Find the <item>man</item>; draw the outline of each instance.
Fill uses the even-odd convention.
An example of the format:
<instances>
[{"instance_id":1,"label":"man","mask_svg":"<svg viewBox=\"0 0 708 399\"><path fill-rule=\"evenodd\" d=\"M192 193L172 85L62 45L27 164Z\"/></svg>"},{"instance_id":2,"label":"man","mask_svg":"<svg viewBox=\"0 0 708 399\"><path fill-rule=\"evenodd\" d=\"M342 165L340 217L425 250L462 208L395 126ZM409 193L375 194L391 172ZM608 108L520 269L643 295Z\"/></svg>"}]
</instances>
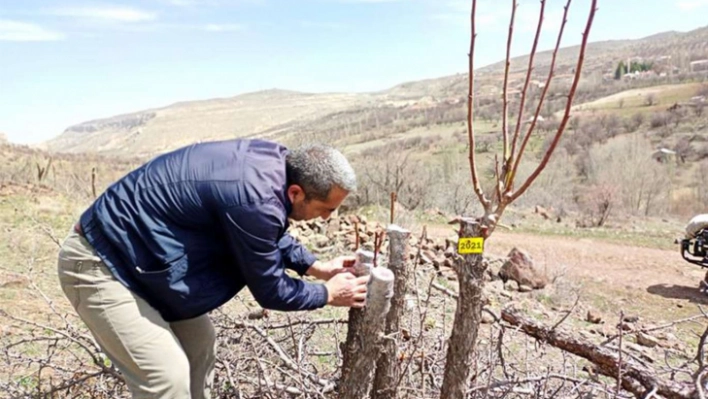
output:
<instances>
[{"instance_id":1,"label":"man","mask_svg":"<svg viewBox=\"0 0 708 399\"><path fill-rule=\"evenodd\" d=\"M83 214L61 248L58 263L59 278L64 292L103 350L123 374L134 398L209 398L215 359L215 332L207 313L225 303L247 286L259 304L265 308L286 311L317 309L328 304L334 306L363 307L367 278L355 278L343 265L344 257L321 263L287 233L288 219L303 220L330 216L356 186L355 172L341 153L325 145L314 145L291 151L275 143L259 140L230 140L192 145L160 156L133 171L109 187ZM286 268L324 280L323 284L294 279L284 272Z\"/></svg>"}]
</instances>

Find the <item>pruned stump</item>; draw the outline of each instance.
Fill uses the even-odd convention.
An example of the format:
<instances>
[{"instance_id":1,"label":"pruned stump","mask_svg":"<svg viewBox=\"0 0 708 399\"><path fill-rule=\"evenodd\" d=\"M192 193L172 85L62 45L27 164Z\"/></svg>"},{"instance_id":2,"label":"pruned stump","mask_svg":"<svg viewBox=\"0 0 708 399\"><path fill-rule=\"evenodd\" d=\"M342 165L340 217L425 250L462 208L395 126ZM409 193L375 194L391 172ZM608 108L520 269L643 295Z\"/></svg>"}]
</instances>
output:
<instances>
[{"instance_id":1,"label":"pruned stump","mask_svg":"<svg viewBox=\"0 0 708 399\"><path fill-rule=\"evenodd\" d=\"M381 352L381 345L386 317L390 309L391 298L393 294L394 276L390 269L382 268L372 268L373 253L366 251L358 251L354 272L359 276L369 274L370 278L367 289L366 307L362 309L351 309L346 340L343 349L343 358L342 373L339 388L339 398L344 399L362 399L368 396L373 378L373 372L377 359Z\"/></svg>"},{"instance_id":2,"label":"pruned stump","mask_svg":"<svg viewBox=\"0 0 708 399\"><path fill-rule=\"evenodd\" d=\"M394 293L391 303L391 309L387 315L385 332L387 336L397 336L400 330L400 321L405 310L405 300L408 289L408 282L410 275L407 261L409 257L409 249L408 242L411 232L393 224L388 227L387 232L389 240L389 261L388 266L395 276ZM392 339L383 341L381 355L377 361L373 389L371 395L372 399L391 399L396 398L396 384L399 378L399 366L396 342Z\"/></svg>"}]
</instances>

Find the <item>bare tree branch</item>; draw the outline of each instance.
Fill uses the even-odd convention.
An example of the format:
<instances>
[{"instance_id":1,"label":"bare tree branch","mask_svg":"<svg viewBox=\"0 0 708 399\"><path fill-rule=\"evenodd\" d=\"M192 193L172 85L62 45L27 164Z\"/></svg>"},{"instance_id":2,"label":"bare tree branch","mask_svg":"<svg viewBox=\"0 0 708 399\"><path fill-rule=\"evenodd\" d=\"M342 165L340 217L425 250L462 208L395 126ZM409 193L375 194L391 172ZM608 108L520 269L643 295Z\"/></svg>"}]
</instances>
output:
<instances>
[{"instance_id":1,"label":"bare tree branch","mask_svg":"<svg viewBox=\"0 0 708 399\"><path fill-rule=\"evenodd\" d=\"M474 73L474 54L476 35L475 15L477 2L473 0L471 14L471 36L469 56L469 82L467 122L468 128L469 150L469 158L474 192L478 197L485 210L489 212L490 206L490 202L485 196L482 190L478 175L475 153L475 141L473 119Z\"/></svg>"},{"instance_id":2,"label":"bare tree branch","mask_svg":"<svg viewBox=\"0 0 708 399\"><path fill-rule=\"evenodd\" d=\"M509 160L505 170L505 189L509 190L513 188L509 187L513 181L514 176L512 172L516 172L516 168L514 167L516 156L516 147L521 128L523 118L523 114L528 88L534 67L534 61L542 28L545 9L546 0L540 0L540 7L539 18L532 48L529 56L529 60L526 77L521 95L517 120L510 153L511 157Z\"/></svg>"},{"instance_id":3,"label":"bare tree branch","mask_svg":"<svg viewBox=\"0 0 708 399\"><path fill-rule=\"evenodd\" d=\"M512 0L512 7L510 21L508 31L505 64L503 86L503 97L502 101L503 105L502 116L503 153L503 167L506 169L510 156L509 150L508 123L508 79L510 66L511 52L511 47L513 35L513 29L517 6L516 0ZM502 174L506 175L506 172Z\"/></svg>"},{"instance_id":4,"label":"bare tree branch","mask_svg":"<svg viewBox=\"0 0 708 399\"><path fill-rule=\"evenodd\" d=\"M513 201L523 194L531 185L546 166L558 143L560 138L564 131L569 118L574 96L581 77L582 68L584 63L585 53L590 32L597 9L597 0L592 0L590 10L584 31L577 62L575 69L574 79L570 89L566 103L565 111L556 133L552 141L541 162L534 171L518 190L511 195L511 201ZM566 21L567 13L571 1L569 0L565 8L562 27L559 34L559 42ZM533 126L530 126L528 136L530 135ZM522 158L518 157L517 163Z\"/></svg>"}]
</instances>

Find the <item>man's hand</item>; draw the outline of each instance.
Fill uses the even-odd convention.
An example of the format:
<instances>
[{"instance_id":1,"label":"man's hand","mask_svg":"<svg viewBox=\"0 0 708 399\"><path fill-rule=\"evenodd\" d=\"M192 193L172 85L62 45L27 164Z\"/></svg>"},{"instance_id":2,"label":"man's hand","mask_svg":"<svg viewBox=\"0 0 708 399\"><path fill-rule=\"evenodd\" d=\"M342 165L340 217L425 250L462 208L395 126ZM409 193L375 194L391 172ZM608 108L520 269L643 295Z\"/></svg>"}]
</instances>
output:
<instances>
[{"instance_id":1,"label":"man's hand","mask_svg":"<svg viewBox=\"0 0 708 399\"><path fill-rule=\"evenodd\" d=\"M349 272L354 263L355 259L353 256L341 256L326 262L317 261L306 270L306 274L321 280L328 281L335 276L341 273Z\"/></svg>"},{"instance_id":2,"label":"man's hand","mask_svg":"<svg viewBox=\"0 0 708 399\"><path fill-rule=\"evenodd\" d=\"M364 307L367 293L367 283L370 276L357 277L350 273L346 272L335 275L325 283L328 293L328 300L327 304L333 306L340 306L356 308L360 308Z\"/></svg>"}]
</instances>

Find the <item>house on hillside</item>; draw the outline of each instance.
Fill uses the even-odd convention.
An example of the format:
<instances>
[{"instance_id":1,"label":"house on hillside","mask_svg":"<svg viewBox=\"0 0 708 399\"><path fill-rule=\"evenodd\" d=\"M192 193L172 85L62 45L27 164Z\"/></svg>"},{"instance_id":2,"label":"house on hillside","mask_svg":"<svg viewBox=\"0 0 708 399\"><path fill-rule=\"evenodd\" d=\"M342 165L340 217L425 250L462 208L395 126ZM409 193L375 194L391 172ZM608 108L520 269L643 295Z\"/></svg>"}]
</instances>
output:
<instances>
[{"instance_id":1,"label":"house on hillside","mask_svg":"<svg viewBox=\"0 0 708 399\"><path fill-rule=\"evenodd\" d=\"M675 160L676 156L676 151L675 151L662 147L652 153L652 159L660 163L664 163Z\"/></svg>"},{"instance_id":2,"label":"house on hillside","mask_svg":"<svg viewBox=\"0 0 708 399\"><path fill-rule=\"evenodd\" d=\"M690 72L695 72L708 71L708 59L704 59L702 60L698 60L690 62L689 67Z\"/></svg>"},{"instance_id":3,"label":"house on hillside","mask_svg":"<svg viewBox=\"0 0 708 399\"><path fill-rule=\"evenodd\" d=\"M647 70L649 71L638 71L627 73L623 75L623 79L628 80L633 80L637 79L637 80L653 78L657 76L656 72L652 70Z\"/></svg>"}]
</instances>

